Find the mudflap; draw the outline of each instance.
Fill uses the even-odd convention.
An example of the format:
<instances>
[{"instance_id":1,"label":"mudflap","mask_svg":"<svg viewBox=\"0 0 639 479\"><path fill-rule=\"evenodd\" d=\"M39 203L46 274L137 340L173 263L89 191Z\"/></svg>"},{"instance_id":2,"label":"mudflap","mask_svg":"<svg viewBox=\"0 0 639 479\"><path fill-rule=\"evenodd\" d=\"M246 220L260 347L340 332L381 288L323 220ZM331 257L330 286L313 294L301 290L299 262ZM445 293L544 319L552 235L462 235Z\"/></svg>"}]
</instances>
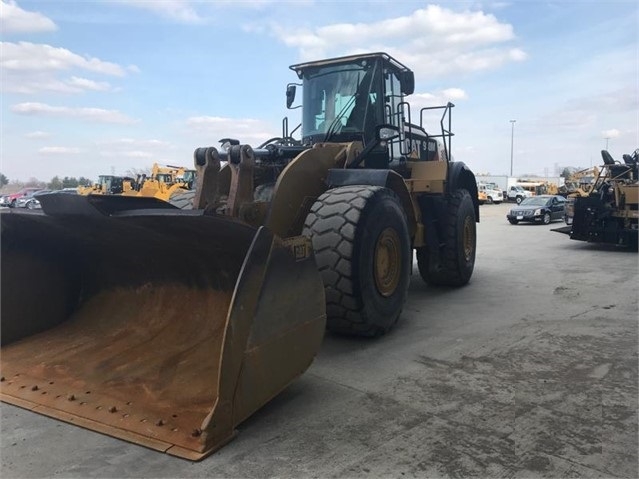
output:
<instances>
[{"instance_id":1,"label":"mudflap","mask_svg":"<svg viewBox=\"0 0 639 479\"><path fill-rule=\"evenodd\" d=\"M96 206L89 197L77 197L63 209L50 208L49 214L29 214L11 211L0 214L2 241L0 400L23 408L180 457L198 461L232 439L236 426L276 395L309 367L323 340L326 318L323 286L310 248L301 237L294 252L264 227L257 228L223 217L157 205L130 211L123 202L116 208Z\"/></svg>"}]
</instances>

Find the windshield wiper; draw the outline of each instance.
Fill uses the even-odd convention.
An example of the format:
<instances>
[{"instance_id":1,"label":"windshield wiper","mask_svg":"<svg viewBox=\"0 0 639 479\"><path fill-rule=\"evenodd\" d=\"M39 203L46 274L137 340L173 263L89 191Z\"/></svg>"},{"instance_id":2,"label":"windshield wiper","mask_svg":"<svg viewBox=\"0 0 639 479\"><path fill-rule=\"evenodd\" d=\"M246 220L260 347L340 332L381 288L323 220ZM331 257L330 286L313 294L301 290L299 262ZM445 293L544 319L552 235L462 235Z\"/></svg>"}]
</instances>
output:
<instances>
[{"instance_id":1,"label":"windshield wiper","mask_svg":"<svg viewBox=\"0 0 639 479\"><path fill-rule=\"evenodd\" d=\"M335 132L337 126L347 110L355 100L357 95L353 95L340 111L336 117L331 123L328 128L325 136L322 142L328 142Z\"/></svg>"}]
</instances>

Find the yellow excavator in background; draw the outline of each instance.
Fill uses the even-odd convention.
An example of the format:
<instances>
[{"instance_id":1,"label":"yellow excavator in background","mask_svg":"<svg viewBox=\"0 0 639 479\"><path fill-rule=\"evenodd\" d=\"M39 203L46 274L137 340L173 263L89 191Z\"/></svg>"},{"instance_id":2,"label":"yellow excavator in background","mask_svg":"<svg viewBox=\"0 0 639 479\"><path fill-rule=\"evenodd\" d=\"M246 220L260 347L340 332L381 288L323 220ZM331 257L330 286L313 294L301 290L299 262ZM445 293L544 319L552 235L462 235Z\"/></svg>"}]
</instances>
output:
<instances>
[{"instance_id":1,"label":"yellow excavator in background","mask_svg":"<svg viewBox=\"0 0 639 479\"><path fill-rule=\"evenodd\" d=\"M451 160L451 104L423 109L413 116L405 97L414 91L414 73L387 53L369 53L292 65L303 86L301 140L293 140L287 131L257 148L230 139L227 151L205 146L195 150L196 187L180 208L156 198L118 195L41 195L43 215L0 213L2 241L1 366L0 400L189 460L201 459L233 438L236 426L274 397L309 366L321 345L325 329L346 335L379 336L391 329L400 317L409 287L415 250L419 274L427 283L457 287L469 283L474 269L479 208L476 177L464 163ZM436 108L442 112L439 133L428 133L422 117ZM288 108L295 102L296 84L286 89Z\"/></svg>"}]
</instances>

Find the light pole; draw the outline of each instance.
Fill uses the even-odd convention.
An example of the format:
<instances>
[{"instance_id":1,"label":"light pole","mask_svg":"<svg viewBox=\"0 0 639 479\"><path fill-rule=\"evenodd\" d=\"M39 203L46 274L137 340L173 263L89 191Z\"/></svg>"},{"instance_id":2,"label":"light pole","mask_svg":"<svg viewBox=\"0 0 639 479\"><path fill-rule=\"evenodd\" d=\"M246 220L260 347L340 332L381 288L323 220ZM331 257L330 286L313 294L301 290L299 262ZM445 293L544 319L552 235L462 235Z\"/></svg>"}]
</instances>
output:
<instances>
[{"instance_id":1,"label":"light pole","mask_svg":"<svg viewBox=\"0 0 639 479\"><path fill-rule=\"evenodd\" d=\"M510 175L512 178L513 174L513 161L514 133L514 127L516 120L512 119L514 120L510 120L511 124L511 148L510 169Z\"/></svg>"}]
</instances>

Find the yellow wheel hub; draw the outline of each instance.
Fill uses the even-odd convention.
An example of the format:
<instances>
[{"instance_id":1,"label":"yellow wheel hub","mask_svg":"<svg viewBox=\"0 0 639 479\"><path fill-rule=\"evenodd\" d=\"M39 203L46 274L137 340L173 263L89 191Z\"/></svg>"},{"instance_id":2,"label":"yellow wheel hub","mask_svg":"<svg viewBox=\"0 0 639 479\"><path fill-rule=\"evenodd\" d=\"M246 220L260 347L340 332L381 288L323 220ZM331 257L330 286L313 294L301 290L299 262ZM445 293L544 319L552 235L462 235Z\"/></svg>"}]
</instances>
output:
<instances>
[{"instance_id":1,"label":"yellow wheel hub","mask_svg":"<svg viewBox=\"0 0 639 479\"><path fill-rule=\"evenodd\" d=\"M378 291L382 296L387 297L391 296L396 289L400 281L401 273L401 244L399 236L395 230L391 228L386 228L381 233L377 240L374 256L374 277L376 286Z\"/></svg>"}]
</instances>

